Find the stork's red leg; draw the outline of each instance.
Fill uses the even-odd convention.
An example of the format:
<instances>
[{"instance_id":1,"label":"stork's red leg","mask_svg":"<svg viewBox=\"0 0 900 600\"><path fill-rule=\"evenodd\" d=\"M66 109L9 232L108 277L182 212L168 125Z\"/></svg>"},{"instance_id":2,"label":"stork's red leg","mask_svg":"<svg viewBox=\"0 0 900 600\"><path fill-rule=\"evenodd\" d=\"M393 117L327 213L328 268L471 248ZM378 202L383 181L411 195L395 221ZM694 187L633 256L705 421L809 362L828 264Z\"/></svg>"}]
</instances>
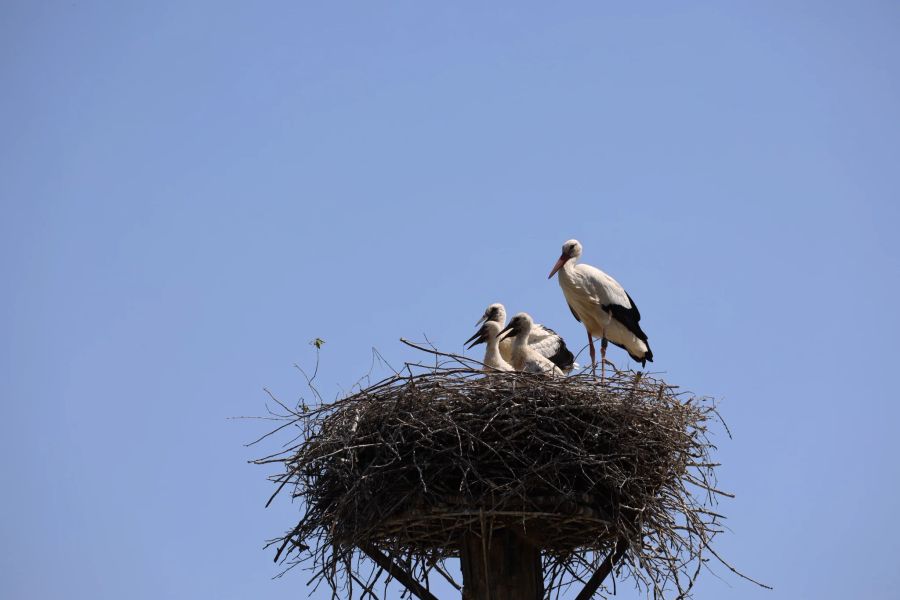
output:
<instances>
[{"instance_id":1,"label":"stork's red leg","mask_svg":"<svg viewBox=\"0 0 900 600\"><path fill-rule=\"evenodd\" d=\"M592 367L592 373L596 379L596 353L595 348L592 336L588 330L588 335L590 352Z\"/></svg>"},{"instance_id":2,"label":"stork's red leg","mask_svg":"<svg viewBox=\"0 0 900 600\"><path fill-rule=\"evenodd\" d=\"M603 336L601 343L601 381L605 380L605 367L606 361L605 357L608 344L608 340Z\"/></svg>"}]
</instances>

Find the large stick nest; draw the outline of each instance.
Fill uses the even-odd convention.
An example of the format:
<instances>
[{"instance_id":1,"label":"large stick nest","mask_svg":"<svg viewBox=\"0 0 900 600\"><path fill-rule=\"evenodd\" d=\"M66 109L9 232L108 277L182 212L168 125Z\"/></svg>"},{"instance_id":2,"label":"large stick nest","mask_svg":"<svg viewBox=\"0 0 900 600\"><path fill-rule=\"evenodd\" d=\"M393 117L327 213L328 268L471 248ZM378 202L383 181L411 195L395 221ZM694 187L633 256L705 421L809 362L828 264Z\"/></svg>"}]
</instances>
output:
<instances>
[{"instance_id":1,"label":"large stick nest","mask_svg":"<svg viewBox=\"0 0 900 600\"><path fill-rule=\"evenodd\" d=\"M521 373L483 374L459 356L426 368L415 366L336 402L290 411L288 425L300 431L284 451L256 462L282 464L284 470L274 478L280 491L288 489L301 506L300 522L277 541L277 559L289 565L305 563L313 569L313 579L325 580L333 589L357 583L370 590L381 569L365 569L353 554L361 545L383 549L424 579L433 570L449 578L442 561L458 556L462 532L511 526L542 548L547 595L588 577L621 539L629 544L621 567L652 597L687 595L704 561L721 517L711 509L719 492L716 488L707 427L719 418L711 401L681 393L658 378L631 371L613 371L602 383L585 374L556 379Z\"/></svg>"}]
</instances>

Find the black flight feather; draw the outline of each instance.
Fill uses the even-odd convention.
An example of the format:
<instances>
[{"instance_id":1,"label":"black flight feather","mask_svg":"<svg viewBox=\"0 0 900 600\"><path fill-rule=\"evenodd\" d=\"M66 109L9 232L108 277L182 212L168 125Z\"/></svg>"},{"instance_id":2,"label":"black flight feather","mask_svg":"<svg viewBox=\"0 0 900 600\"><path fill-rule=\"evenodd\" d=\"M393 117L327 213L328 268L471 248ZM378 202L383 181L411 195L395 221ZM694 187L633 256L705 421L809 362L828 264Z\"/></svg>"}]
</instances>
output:
<instances>
[{"instance_id":1,"label":"black flight feather","mask_svg":"<svg viewBox=\"0 0 900 600\"><path fill-rule=\"evenodd\" d=\"M604 305L600 308L608 312L628 330L638 338L647 344L647 353L642 357L635 356L623 346L619 346L627 351L633 360L640 362L645 367L647 361L653 362L653 354L649 346L648 337L639 324L641 316L636 304L626 291L626 295L631 305L630 309L617 304Z\"/></svg>"},{"instance_id":2,"label":"black flight feather","mask_svg":"<svg viewBox=\"0 0 900 600\"><path fill-rule=\"evenodd\" d=\"M625 292L631 304L631 308L627 308L618 304L613 304L603 305L601 308L609 313L639 339L646 342L648 338L639 325L640 317L640 313L631 297Z\"/></svg>"},{"instance_id":3,"label":"black flight feather","mask_svg":"<svg viewBox=\"0 0 900 600\"><path fill-rule=\"evenodd\" d=\"M563 338L558 338L558 344L555 353L547 358L563 371L570 371L574 366L575 358L572 352L567 347L562 339Z\"/></svg>"}]
</instances>

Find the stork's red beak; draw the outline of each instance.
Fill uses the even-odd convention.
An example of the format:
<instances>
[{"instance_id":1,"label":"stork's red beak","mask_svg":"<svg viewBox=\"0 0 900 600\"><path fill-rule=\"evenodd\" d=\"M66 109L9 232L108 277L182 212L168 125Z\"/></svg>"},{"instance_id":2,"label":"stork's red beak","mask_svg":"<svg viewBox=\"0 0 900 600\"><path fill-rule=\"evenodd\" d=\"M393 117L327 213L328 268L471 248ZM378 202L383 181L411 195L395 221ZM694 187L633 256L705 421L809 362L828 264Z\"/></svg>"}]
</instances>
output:
<instances>
[{"instance_id":1,"label":"stork's red beak","mask_svg":"<svg viewBox=\"0 0 900 600\"><path fill-rule=\"evenodd\" d=\"M570 258L564 254L562 254L556 263L548 276L548 279L552 278L554 274L556 274L559 269L562 268L566 261Z\"/></svg>"}]
</instances>

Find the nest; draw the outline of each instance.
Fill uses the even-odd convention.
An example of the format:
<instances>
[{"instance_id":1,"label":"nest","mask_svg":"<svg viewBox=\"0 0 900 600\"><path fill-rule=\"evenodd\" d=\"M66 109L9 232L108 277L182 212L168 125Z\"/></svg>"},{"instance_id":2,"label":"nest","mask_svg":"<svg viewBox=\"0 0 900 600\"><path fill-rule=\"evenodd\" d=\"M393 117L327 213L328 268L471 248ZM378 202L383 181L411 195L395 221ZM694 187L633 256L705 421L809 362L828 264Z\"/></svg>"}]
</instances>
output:
<instances>
[{"instance_id":1,"label":"nest","mask_svg":"<svg viewBox=\"0 0 900 600\"><path fill-rule=\"evenodd\" d=\"M422 580L436 572L458 586L442 563L459 555L462 536L468 531L514 527L542 550L546 597L589 577L603 559L619 547L625 554L618 566L652 597L686 596L708 554L721 517L712 509L722 492L716 489L708 425L719 417L711 400L686 395L657 378L632 371L614 371L602 383L585 374L556 379L521 373L482 373L473 362L455 356L431 366L409 365L403 372L329 404L289 411L285 426L299 428L299 434L284 451L255 462L282 464L274 496L286 489L301 506L301 520L273 544L277 547L276 559L290 566L305 563L313 570L313 580L325 581L334 590L356 583L369 591L382 569L354 559L359 548L377 548L391 555Z\"/></svg>"}]
</instances>

